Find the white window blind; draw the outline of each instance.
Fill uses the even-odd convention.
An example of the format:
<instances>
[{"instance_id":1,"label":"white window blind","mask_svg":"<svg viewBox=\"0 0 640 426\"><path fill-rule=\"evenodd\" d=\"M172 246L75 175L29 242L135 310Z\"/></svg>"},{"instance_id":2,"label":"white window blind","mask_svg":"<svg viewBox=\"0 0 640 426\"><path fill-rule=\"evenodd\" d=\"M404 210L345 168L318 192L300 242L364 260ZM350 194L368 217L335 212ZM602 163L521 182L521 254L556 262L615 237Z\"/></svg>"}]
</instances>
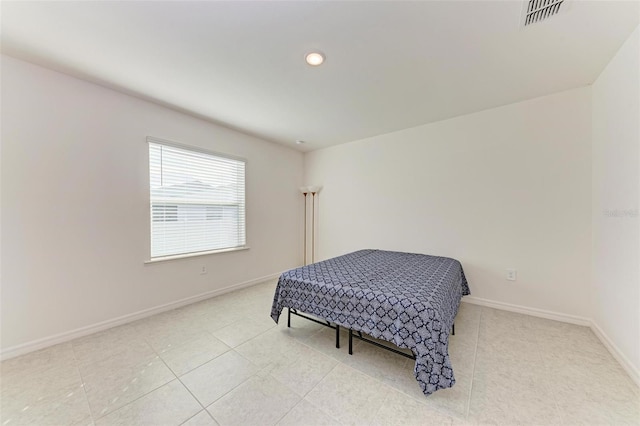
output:
<instances>
[{"instance_id":1,"label":"white window blind","mask_svg":"<svg viewBox=\"0 0 640 426\"><path fill-rule=\"evenodd\" d=\"M245 161L173 146L148 137L149 145L151 235L151 258L202 252L216 250L243 247L246 243L245 212Z\"/></svg>"}]
</instances>

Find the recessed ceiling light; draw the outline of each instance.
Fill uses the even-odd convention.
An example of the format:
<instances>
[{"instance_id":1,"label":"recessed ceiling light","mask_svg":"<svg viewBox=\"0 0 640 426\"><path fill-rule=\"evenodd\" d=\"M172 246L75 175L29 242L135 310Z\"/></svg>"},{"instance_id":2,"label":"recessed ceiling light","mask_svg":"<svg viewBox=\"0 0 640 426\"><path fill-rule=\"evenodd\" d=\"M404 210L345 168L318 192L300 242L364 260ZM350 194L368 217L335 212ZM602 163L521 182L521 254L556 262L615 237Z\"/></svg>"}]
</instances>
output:
<instances>
[{"instance_id":1,"label":"recessed ceiling light","mask_svg":"<svg viewBox=\"0 0 640 426\"><path fill-rule=\"evenodd\" d=\"M305 143L305 141L301 140L296 140L296 144L301 145Z\"/></svg>"},{"instance_id":2,"label":"recessed ceiling light","mask_svg":"<svg viewBox=\"0 0 640 426\"><path fill-rule=\"evenodd\" d=\"M324 61L325 58L323 54L319 52L311 52L311 53L306 54L305 59L308 64L312 66L317 66L321 65Z\"/></svg>"}]
</instances>

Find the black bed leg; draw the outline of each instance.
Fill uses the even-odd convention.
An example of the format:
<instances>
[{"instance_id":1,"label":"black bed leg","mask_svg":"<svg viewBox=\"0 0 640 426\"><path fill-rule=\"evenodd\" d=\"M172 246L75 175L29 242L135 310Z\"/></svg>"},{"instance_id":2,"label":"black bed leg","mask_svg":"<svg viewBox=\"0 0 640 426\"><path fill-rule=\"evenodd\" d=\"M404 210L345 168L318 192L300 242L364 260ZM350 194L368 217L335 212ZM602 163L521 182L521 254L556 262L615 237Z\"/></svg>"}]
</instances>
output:
<instances>
[{"instance_id":1,"label":"black bed leg","mask_svg":"<svg viewBox=\"0 0 640 426\"><path fill-rule=\"evenodd\" d=\"M455 335L455 324L456 323L452 324L452 335Z\"/></svg>"},{"instance_id":2,"label":"black bed leg","mask_svg":"<svg viewBox=\"0 0 640 426\"><path fill-rule=\"evenodd\" d=\"M336 324L336 348L340 348L339 340L340 336L339 337L340 329L339 325Z\"/></svg>"},{"instance_id":3,"label":"black bed leg","mask_svg":"<svg viewBox=\"0 0 640 426\"><path fill-rule=\"evenodd\" d=\"M352 355L353 353L352 347L353 331L352 329L349 329L349 355Z\"/></svg>"},{"instance_id":4,"label":"black bed leg","mask_svg":"<svg viewBox=\"0 0 640 426\"><path fill-rule=\"evenodd\" d=\"M290 329L291 317L291 309L289 308L287 308L288 312L288 316L287 325Z\"/></svg>"}]
</instances>

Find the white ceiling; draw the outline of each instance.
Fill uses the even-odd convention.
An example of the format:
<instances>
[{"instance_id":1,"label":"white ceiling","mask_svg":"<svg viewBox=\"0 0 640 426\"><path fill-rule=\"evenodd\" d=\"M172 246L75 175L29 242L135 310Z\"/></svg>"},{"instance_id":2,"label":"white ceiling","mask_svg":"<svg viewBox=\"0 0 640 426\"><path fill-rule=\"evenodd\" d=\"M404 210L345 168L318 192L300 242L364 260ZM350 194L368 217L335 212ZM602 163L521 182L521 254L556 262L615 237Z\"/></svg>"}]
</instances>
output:
<instances>
[{"instance_id":1,"label":"white ceiling","mask_svg":"<svg viewBox=\"0 0 640 426\"><path fill-rule=\"evenodd\" d=\"M207 118L235 129L306 151L406 128L585 85L592 83L638 23L639 5L638 1L571 1L569 10L547 21L522 30L519 25L523 1L336 2L237 2L157 2L153 1L105 2L2 2L2 52ZM303 62L304 53L317 48L328 56L324 65L313 69ZM308 142L302 146L294 145L297 138Z\"/></svg>"}]
</instances>

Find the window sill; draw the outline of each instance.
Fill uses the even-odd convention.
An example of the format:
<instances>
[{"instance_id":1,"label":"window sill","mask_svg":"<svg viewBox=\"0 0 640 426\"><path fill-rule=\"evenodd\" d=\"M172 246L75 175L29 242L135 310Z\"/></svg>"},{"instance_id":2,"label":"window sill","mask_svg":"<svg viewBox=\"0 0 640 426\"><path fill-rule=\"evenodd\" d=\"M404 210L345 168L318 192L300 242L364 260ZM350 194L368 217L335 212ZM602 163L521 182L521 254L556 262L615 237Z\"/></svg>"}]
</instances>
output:
<instances>
[{"instance_id":1,"label":"window sill","mask_svg":"<svg viewBox=\"0 0 640 426\"><path fill-rule=\"evenodd\" d=\"M144 262L144 264L151 264L168 261L182 259L190 258L209 255L223 253L248 250L251 248L247 246L237 247L225 249L206 251L202 252L190 253L168 256L153 258Z\"/></svg>"}]
</instances>

